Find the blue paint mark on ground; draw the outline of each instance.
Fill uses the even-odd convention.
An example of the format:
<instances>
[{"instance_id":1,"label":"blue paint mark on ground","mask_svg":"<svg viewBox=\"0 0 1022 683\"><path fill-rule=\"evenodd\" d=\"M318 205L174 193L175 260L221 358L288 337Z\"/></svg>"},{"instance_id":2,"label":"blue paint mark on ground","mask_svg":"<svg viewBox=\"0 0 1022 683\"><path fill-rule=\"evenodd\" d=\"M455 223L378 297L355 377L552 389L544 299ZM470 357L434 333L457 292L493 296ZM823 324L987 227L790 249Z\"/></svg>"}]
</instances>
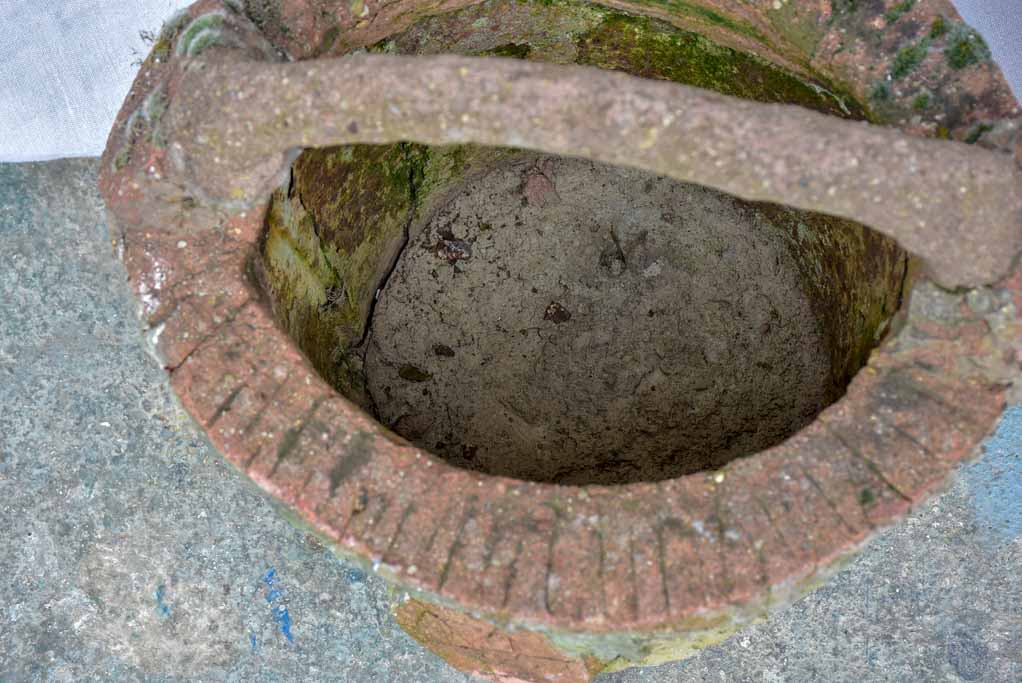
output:
<instances>
[{"instance_id":1,"label":"blue paint mark on ground","mask_svg":"<svg viewBox=\"0 0 1022 683\"><path fill-rule=\"evenodd\" d=\"M351 585L363 582L367 576L364 571L356 567L347 567L344 571L343 576L350 586Z\"/></svg>"},{"instance_id":2,"label":"blue paint mark on ground","mask_svg":"<svg viewBox=\"0 0 1022 683\"><path fill-rule=\"evenodd\" d=\"M277 586L278 579L274 568L270 568L263 577L263 582L267 588L266 600L271 608L271 613L274 621L278 626L282 634L286 637L289 642L295 642L291 630L291 619L286 604L284 604L284 591Z\"/></svg>"},{"instance_id":3,"label":"blue paint mark on ground","mask_svg":"<svg viewBox=\"0 0 1022 683\"><path fill-rule=\"evenodd\" d=\"M156 602L156 612L163 618L169 618L171 611L168 605L165 603L164 598L166 594L166 588L164 584L159 585L154 593L154 598Z\"/></svg>"},{"instance_id":4,"label":"blue paint mark on ground","mask_svg":"<svg viewBox=\"0 0 1022 683\"><path fill-rule=\"evenodd\" d=\"M971 493L973 509L976 519L997 544L1022 536L1022 406L1012 406L1007 409L996 431L984 444L985 455L965 469L964 476Z\"/></svg>"},{"instance_id":5,"label":"blue paint mark on ground","mask_svg":"<svg viewBox=\"0 0 1022 683\"><path fill-rule=\"evenodd\" d=\"M257 640L256 636L254 632L250 632L249 637L252 652L255 653L257 648Z\"/></svg>"}]
</instances>

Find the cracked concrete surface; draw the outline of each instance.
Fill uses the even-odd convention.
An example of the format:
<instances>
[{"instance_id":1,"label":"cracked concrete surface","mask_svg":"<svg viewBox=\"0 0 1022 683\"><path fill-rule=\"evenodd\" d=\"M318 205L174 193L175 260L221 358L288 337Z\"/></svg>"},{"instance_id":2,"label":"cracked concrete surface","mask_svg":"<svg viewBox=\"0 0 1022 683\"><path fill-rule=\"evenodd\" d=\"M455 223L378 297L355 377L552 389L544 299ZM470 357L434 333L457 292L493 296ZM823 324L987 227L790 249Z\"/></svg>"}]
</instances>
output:
<instances>
[{"instance_id":1,"label":"cracked concrete surface","mask_svg":"<svg viewBox=\"0 0 1022 683\"><path fill-rule=\"evenodd\" d=\"M0 681L72 680L417 681L470 681L400 632L389 612L391 597L381 581L338 559L313 539L288 524L270 502L223 462L172 399L163 374L144 350L123 269L114 258L95 185L97 161L81 160L0 166L0 515L6 543L0 555ZM1012 407L980 460L963 468L944 494L883 535L832 581L788 610L685 662L601 676L599 683L691 681L1020 681L1022 671L1022 407Z\"/></svg>"}]
</instances>

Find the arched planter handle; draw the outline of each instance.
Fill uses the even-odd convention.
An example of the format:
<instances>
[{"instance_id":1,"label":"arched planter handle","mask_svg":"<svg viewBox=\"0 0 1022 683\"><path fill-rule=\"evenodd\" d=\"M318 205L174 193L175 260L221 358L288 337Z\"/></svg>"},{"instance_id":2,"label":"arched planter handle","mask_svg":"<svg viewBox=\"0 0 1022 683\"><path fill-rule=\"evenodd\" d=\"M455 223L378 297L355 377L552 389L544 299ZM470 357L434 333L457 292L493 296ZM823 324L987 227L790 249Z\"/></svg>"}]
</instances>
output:
<instances>
[{"instance_id":1,"label":"arched planter handle","mask_svg":"<svg viewBox=\"0 0 1022 683\"><path fill-rule=\"evenodd\" d=\"M292 158L287 151L313 146L411 141L436 145L466 143L518 147L635 167L722 190L746 199L767 201L857 220L885 233L924 259L933 278L947 288L988 284L1005 276L1022 247L1022 174L1011 156L953 142L911 137L896 130L822 115L799 107L750 102L686 86L590 68L487 58L357 55L346 58L290 63L211 60L185 73L169 116L171 141L180 170L188 170L194 191L234 209L264 200Z\"/></svg>"}]
</instances>

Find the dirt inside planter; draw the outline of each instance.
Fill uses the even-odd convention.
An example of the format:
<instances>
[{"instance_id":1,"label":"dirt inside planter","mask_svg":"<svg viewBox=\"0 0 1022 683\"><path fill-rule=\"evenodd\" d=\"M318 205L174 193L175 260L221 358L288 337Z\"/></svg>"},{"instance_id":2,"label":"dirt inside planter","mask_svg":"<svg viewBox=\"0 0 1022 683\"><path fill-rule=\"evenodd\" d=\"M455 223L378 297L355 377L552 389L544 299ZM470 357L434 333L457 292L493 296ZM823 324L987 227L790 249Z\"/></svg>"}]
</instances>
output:
<instances>
[{"instance_id":1,"label":"dirt inside planter","mask_svg":"<svg viewBox=\"0 0 1022 683\"><path fill-rule=\"evenodd\" d=\"M366 351L365 370L369 394L381 420L403 436L461 466L535 480L571 483L653 480L719 465L779 441L817 414L833 391L823 337L782 234L751 209L719 193L630 170L581 161L525 154L473 180L435 212L404 252L377 305Z\"/></svg>"},{"instance_id":2,"label":"dirt inside planter","mask_svg":"<svg viewBox=\"0 0 1022 683\"><path fill-rule=\"evenodd\" d=\"M406 144L306 150L294 164L290 185L275 193L257 267L278 319L329 382L397 433L457 466L529 480L573 484L655 481L716 467L778 443L802 427L839 396L881 338L901 303L909 259L894 242L854 222L772 205L750 203L715 191L626 168L520 150L466 146L438 148ZM837 115L862 115L852 102L763 62L656 21L581 5L492 2L422 21L375 49L406 53L457 52L583 63L691 83L754 99L795 102Z\"/></svg>"}]
</instances>

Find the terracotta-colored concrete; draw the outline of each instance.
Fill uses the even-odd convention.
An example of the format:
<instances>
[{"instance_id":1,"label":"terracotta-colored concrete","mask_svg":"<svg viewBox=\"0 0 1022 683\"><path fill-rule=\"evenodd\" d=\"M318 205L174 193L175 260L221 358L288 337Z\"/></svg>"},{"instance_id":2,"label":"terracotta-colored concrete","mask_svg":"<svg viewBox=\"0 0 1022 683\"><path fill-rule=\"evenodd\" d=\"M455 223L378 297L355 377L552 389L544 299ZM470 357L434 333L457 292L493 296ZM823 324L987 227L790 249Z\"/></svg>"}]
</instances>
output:
<instances>
[{"instance_id":1,"label":"terracotta-colored concrete","mask_svg":"<svg viewBox=\"0 0 1022 683\"><path fill-rule=\"evenodd\" d=\"M322 64L273 65L273 47L231 3L201 0L182 23L155 45L112 132L100 180L154 351L168 369L174 391L226 458L343 551L364 558L418 597L398 611L417 637L460 666L510 680L583 680L609 661L615 635L633 636L670 659L725 636L774 604L783 604L810 587L872 534L933 492L991 429L1022 371L1022 277L1018 179L1009 148L1002 153L901 137L894 133L613 74L494 61L363 58ZM841 399L786 443L714 471L655 484L567 487L510 480L452 468L391 434L328 386L275 323L248 266L263 227L267 183L287 167L289 145L394 140L406 134L431 143L454 139L454 123L420 115L476 111L458 100L488 92L498 103L486 125L464 122L461 135L483 142L509 143L507 121L521 135L532 135L522 114L501 108L527 94L560 93L565 85L612 108L576 116L553 100L530 145L645 168L731 189L733 181L714 172L713 153L734 169L743 149L755 158L750 177L778 183L759 196L862 218L926 257L933 279L972 287L949 292L918 278L898 330L875 353ZM1017 113L998 74L979 64L955 75L962 88L981 88L983 105L1003 119ZM194 57L178 53L177 41L189 20L215 10L224 40ZM295 27L287 45L310 45L326 34L311 12L320 2L280 2L279 21ZM926 155L958 164L935 172L932 221L924 227L905 222L926 209L912 204L925 184L912 174L912 162ZM844 67L879 63L886 48L857 43L854 49L813 58ZM825 143L840 151L819 150L819 182L802 188L790 170L811 145ZM806 3L791 22L814 24L825 47L830 2ZM866 188L872 173L898 190L878 193L884 206L901 212L897 221L875 210ZM674 135L688 125L699 125L710 138L701 148L674 146ZM403 88L390 94L423 106L387 115L381 82ZM954 16L944 1L920 0L912 11L923 22L936 13ZM967 233L939 213L981 217ZM347 97L344 115L327 118L323 104ZM334 14L342 26L360 26L347 9ZM670 125L668 102L690 114ZM791 135L792 121L807 128L805 138ZM281 151L255 164L247 155ZM870 145L870 157L854 152L857 144ZM749 17L772 16L757 6ZM655 113L657 125L637 125ZM708 3L724 12L732 3ZM444 83L443 98L429 93ZM966 202L954 194L961 181Z\"/></svg>"},{"instance_id":2,"label":"terracotta-colored concrete","mask_svg":"<svg viewBox=\"0 0 1022 683\"><path fill-rule=\"evenodd\" d=\"M557 683L569 683L589 680L590 673L583 660L566 656L551 645L543 635L528 631L509 632L455 610L438 605L411 599L402 603L395 612L398 623L418 640L429 643L430 647L456 668L507 683L521 680Z\"/></svg>"}]
</instances>

